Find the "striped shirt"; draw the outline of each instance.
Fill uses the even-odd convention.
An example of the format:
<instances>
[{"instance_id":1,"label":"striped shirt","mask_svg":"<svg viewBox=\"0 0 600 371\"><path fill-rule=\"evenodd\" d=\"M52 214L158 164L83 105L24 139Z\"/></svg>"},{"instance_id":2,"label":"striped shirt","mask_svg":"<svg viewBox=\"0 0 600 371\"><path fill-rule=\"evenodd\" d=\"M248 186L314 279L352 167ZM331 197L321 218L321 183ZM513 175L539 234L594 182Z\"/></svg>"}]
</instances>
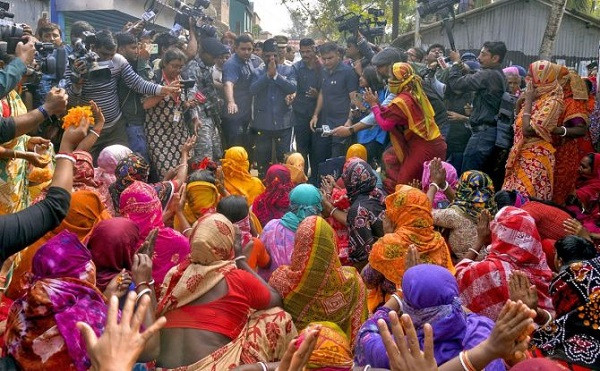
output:
<instances>
[{"instance_id":1,"label":"striped shirt","mask_svg":"<svg viewBox=\"0 0 600 371\"><path fill-rule=\"evenodd\" d=\"M72 74L69 67L64 75L67 82L67 92L69 96L69 106L83 105L87 105L90 100L94 100L101 109L106 121L104 127L107 128L115 124L121 117L121 109L118 95L117 84L120 77L129 88L141 94L148 95L158 95L161 91L161 86L145 80L136 73L126 59L121 54L115 54L112 60L106 61L98 62L99 66L109 66L111 71L111 80L104 82L99 82L91 80L86 80L81 88L77 89L73 84L71 80Z\"/></svg>"}]
</instances>

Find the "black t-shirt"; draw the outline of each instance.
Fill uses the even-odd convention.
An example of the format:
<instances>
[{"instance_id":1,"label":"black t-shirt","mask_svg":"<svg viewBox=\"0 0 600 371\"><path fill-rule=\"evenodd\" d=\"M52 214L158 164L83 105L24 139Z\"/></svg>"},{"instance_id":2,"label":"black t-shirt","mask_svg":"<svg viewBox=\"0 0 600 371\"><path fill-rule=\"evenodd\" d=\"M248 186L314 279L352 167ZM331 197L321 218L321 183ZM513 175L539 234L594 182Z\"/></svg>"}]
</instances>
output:
<instances>
[{"instance_id":1,"label":"black t-shirt","mask_svg":"<svg viewBox=\"0 0 600 371\"><path fill-rule=\"evenodd\" d=\"M0 118L1 121L0 126L0 143L5 143L15 138L16 132L16 125L14 120L11 116L7 118Z\"/></svg>"}]
</instances>

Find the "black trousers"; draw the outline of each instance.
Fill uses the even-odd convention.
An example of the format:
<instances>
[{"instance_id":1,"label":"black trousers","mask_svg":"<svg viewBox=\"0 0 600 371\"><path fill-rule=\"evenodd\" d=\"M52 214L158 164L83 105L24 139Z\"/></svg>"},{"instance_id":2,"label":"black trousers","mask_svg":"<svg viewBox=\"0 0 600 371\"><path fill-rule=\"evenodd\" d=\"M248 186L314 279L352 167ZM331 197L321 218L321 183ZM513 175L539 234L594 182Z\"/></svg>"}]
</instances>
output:
<instances>
[{"instance_id":1,"label":"black trousers","mask_svg":"<svg viewBox=\"0 0 600 371\"><path fill-rule=\"evenodd\" d=\"M253 129L251 130L255 141L254 148L254 158L257 164L259 175L261 178L265 176L267 170L272 164L281 163L284 159L284 155L290 151L292 136L292 128L277 130L261 130Z\"/></svg>"}]
</instances>

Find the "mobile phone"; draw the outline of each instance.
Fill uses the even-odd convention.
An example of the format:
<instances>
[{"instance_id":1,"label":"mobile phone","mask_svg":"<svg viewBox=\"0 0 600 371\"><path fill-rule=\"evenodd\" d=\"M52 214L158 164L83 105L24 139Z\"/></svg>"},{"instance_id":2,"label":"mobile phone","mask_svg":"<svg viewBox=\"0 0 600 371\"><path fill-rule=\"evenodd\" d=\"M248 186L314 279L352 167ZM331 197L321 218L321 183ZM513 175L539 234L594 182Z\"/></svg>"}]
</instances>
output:
<instances>
[{"instance_id":1,"label":"mobile phone","mask_svg":"<svg viewBox=\"0 0 600 371\"><path fill-rule=\"evenodd\" d=\"M155 18L156 14L154 11L150 10L149 10L145 12L144 12L141 17L143 21L148 22Z\"/></svg>"},{"instance_id":2,"label":"mobile phone","mask_svg":"<svg viewBox=\"0 0 600 371\"><path fill-rule=\"evenodd\" d=\"M194 98L196 100L201 104L207 103L206 102L206 98L204 94L200 92L196 92Z\"/></svg>"},{"instance_id":3,"label":"mobile phone","mask_svg":"<svg viewBox=\"0 0 600 371\"><path fill-rule=\"evenodd\" d=\"M437 58L437 61L440 68L444 69L448 68L448 66L446 62L445 57L441 56Z\"/></svg>"},{"instance_id":4,"label":"mobile phone","mask_svg":"<svg viewBox=\"0 0 600 371\"><path fill-rule=\"evenodd\" d=\"M327 125L322 125L322 132L321 136L324 137L330 136L331 134L331 130L329 126Z\"/></svg>"},{"instance_id":5,"label":"mobile phone","mask_svg":"<svg viewBox=\"0 0 600 371\"><path fill-rule=\"evenodd\" d=\"M158 45L156 44L147 44L146 46L146 50L147 50L149 54L154 55L154 54L158 54Z\"/></svg>"}]
</instances>

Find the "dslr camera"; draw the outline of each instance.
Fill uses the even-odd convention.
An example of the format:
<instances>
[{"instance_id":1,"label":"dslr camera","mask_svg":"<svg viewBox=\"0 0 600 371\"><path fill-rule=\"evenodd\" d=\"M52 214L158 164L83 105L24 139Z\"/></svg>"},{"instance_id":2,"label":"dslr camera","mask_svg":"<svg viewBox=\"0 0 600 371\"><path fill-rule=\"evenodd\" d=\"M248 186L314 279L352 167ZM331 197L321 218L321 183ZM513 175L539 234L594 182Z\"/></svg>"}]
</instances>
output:
<instances>
[{"instance_id":1,"label":"dslr camera","mask_svg":"<svg viewBox=\"0 0 600 371\"><path fill-rule=\"evenodd\" d=\"M96 43L96 34L85 30L83 33L83 38L79 38L75 40L72 53L68 57L71 70L76 77L82 77L88 80L100 82L105 82L111 79L111 72L109 66L99 66L98 61L99 57L98 54L90 50L90 46ZM78 71L74 64L78 61L85 61L86 65L85 72L82 76Z\"/></svg>"},{"instance_id":2,"label":"dslr camera","mask_svg":"<svg viewBox=\"0 0 600 371\"><path fill-rule=\"evenodd\" d=\"M181 1L175 0L174 6L176 10L175 23L188 30L193 31L189 29L189 18L193 18L195 21L196 30L204 37L216 37L217 28L212 24L214 20L209 16L205 14L204 10L210 6L210 0L196 0L193 6L190 6Z\"/></svg>"}]
</instances>

